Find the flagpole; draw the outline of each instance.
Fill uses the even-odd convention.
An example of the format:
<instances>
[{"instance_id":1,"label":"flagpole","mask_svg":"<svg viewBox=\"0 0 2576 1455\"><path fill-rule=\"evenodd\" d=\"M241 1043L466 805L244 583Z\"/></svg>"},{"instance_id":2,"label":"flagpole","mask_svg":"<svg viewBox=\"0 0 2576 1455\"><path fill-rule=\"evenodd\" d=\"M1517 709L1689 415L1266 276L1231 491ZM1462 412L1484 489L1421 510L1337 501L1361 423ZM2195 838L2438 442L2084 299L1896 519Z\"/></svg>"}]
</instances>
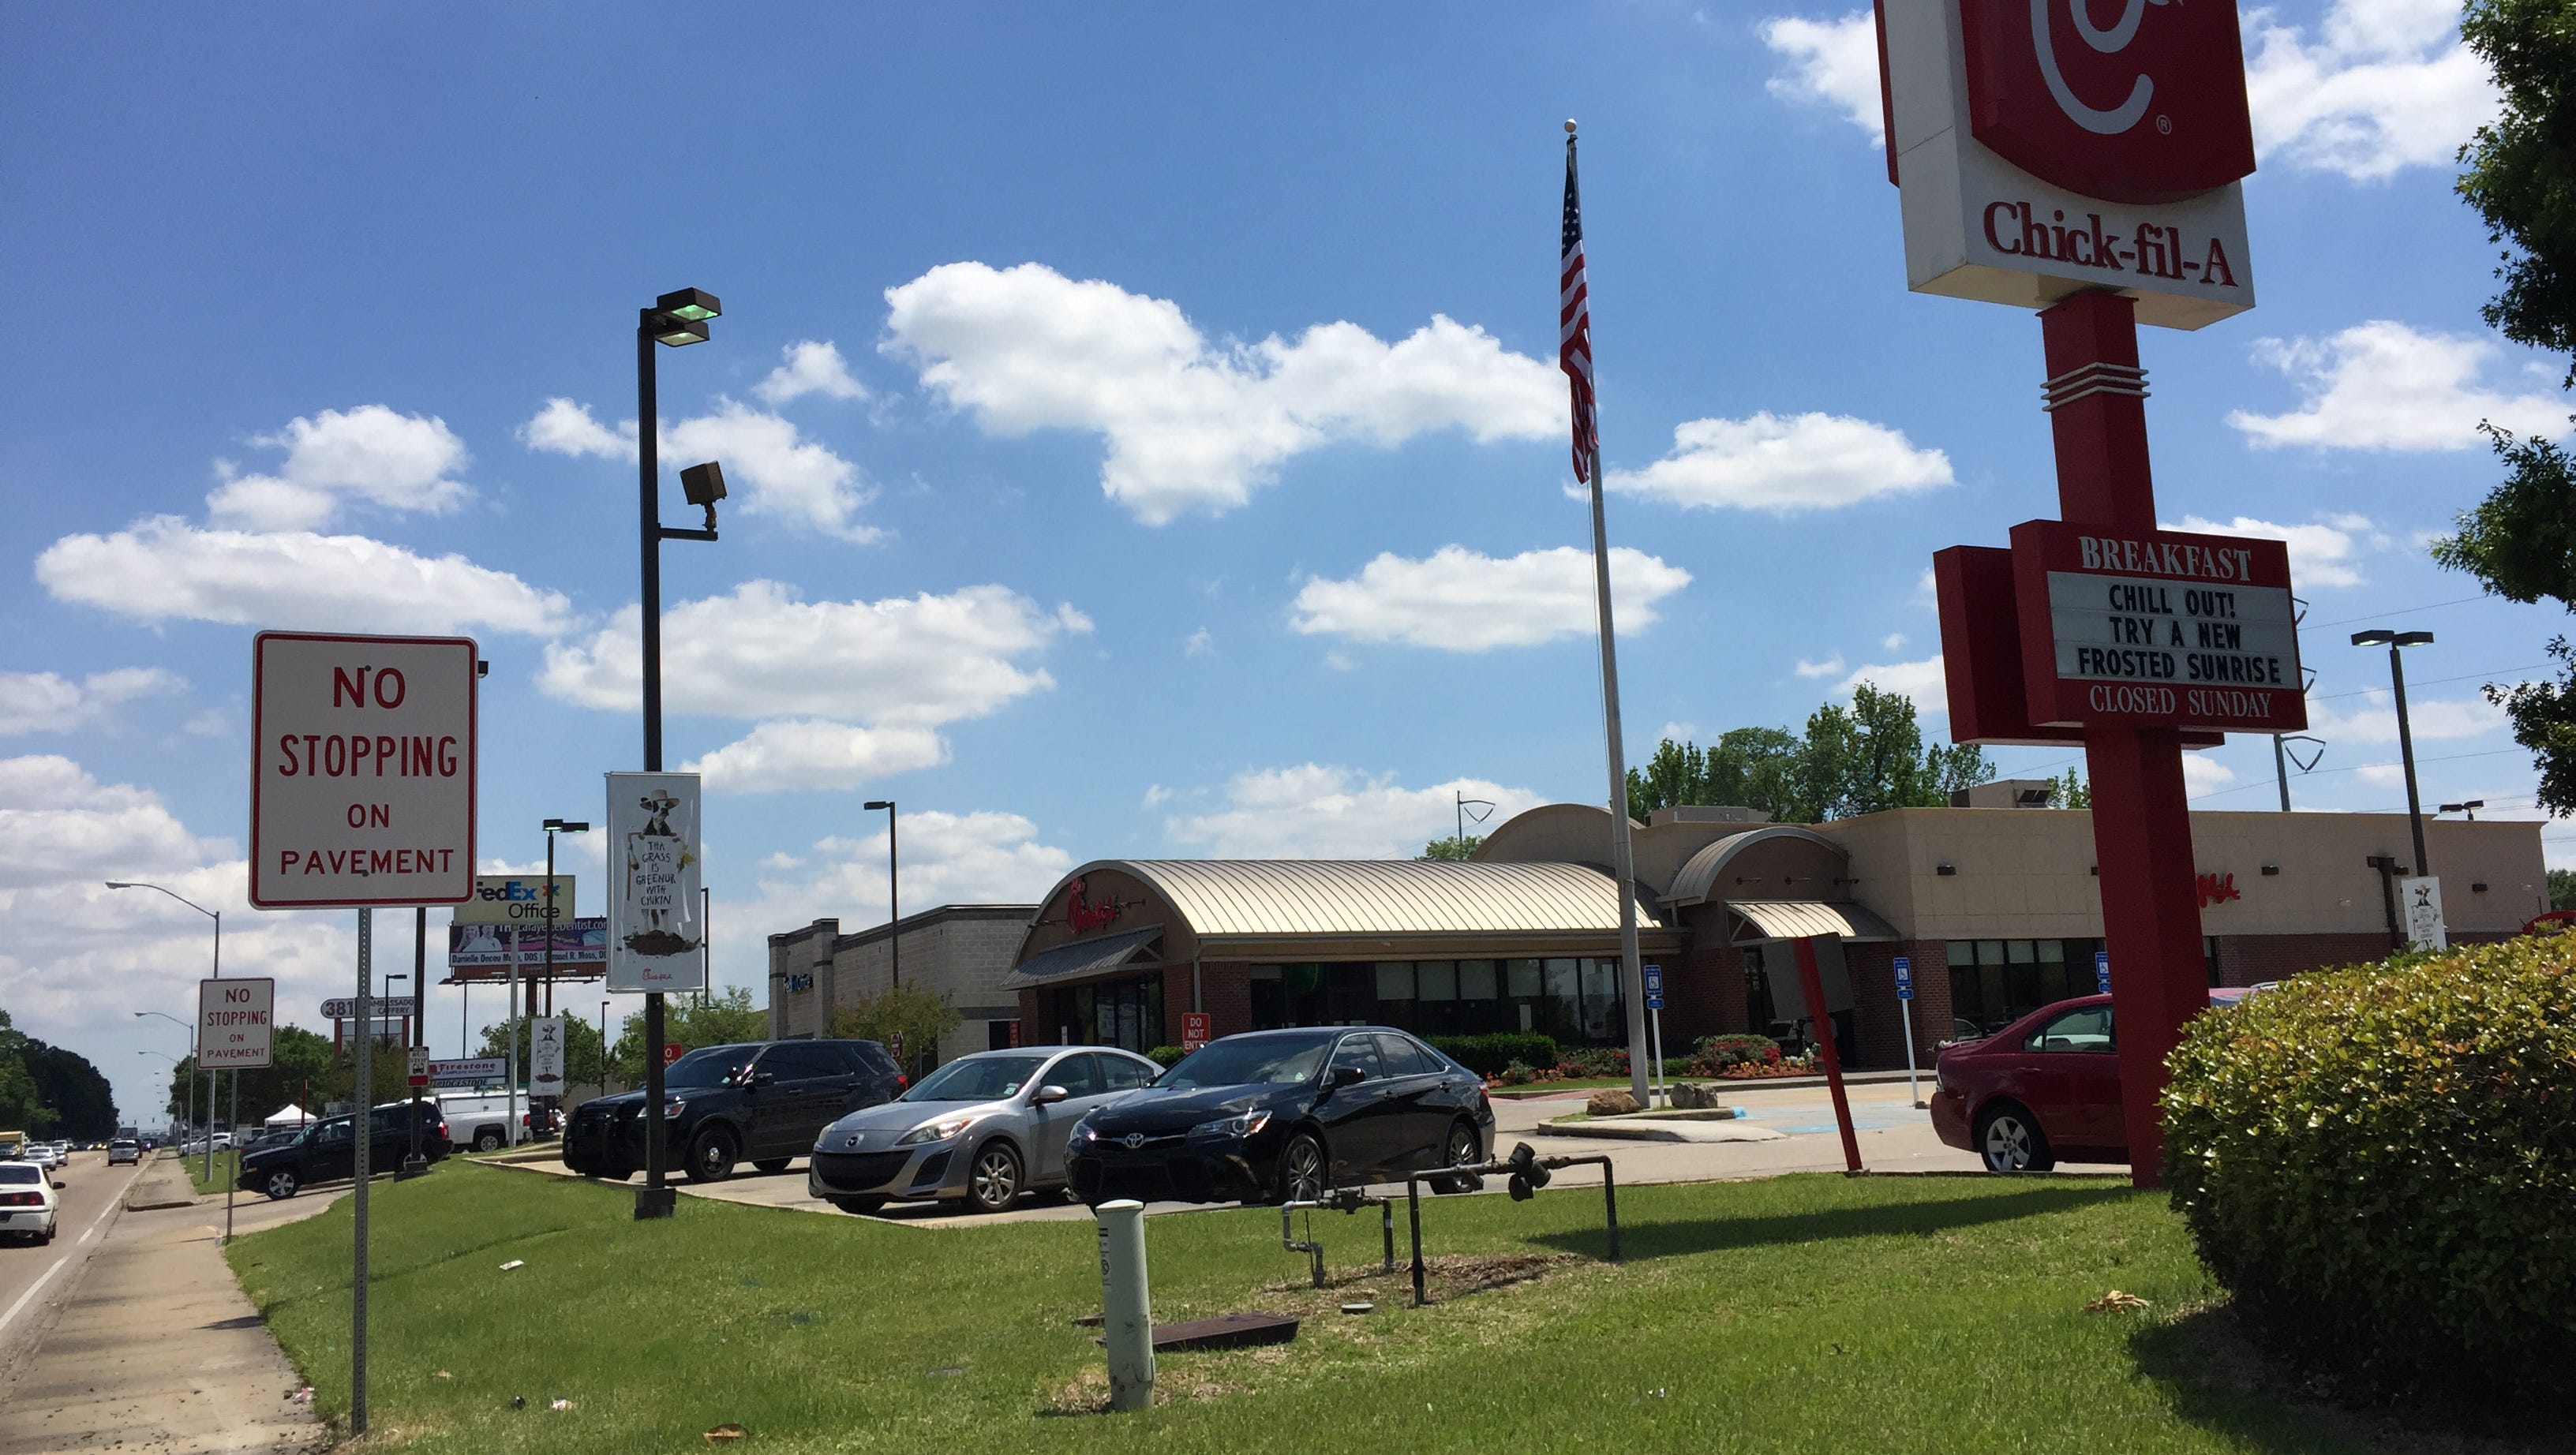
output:
<instances>
[{"instance_id":1,"label":"flagpole","mask_svg":"<svg viewBox=\"0 0 2576 1455\"><path fill-rule=\"evenodd\" d=\"M1649 1104L1647 1031L1623 745L1604 495L1596 411L1590 438L1589 481L1609 790L1613 869L1619 892L1621 972L1630 1056L1632 1094L1641 1105ZM1569 200L1577 193L1576 124L1570 118L1565 125Z\"/></svg>"}]
</instances>

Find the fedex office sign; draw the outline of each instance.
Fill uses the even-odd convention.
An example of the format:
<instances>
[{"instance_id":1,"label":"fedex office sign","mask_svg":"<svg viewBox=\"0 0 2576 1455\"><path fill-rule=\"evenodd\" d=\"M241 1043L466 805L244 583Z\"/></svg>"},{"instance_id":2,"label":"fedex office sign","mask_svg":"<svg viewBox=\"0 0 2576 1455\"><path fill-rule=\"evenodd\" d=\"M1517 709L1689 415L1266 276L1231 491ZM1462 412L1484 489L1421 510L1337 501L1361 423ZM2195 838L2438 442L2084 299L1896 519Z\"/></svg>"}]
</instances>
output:
<instances>
[{"instance_id":1,"label":"fedex office sign","mask_svg":"<svg viewBox=\"0 0 2576 1455\"><path fill-rule=\"evenodd\" d=\"M2237 15L2232 0L1878 0L1891 172L1902 190L1910 286L1923 291L2038 308L2085 288L2115 288L2138 299L2140 321L2192 329L2253 306L2253 286L2240 183L2255 167Z\"/></svg>"}]
</instances>

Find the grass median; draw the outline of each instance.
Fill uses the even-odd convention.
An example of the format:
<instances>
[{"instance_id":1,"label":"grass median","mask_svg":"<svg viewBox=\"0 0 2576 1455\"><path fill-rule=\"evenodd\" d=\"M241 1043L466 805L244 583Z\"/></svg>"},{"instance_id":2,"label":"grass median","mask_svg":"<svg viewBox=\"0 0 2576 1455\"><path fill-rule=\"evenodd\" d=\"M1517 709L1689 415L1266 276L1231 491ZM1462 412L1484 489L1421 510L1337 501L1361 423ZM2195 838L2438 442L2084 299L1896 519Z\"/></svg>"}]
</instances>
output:
<instances>
[{"instance_id":1,"label":"grass median","mask_svg":"<svg viewBox=\"0 0 2576 1455\"><path fill-rule=\"evenodd\" d=\"M2210 1366L2193 1313L2213 1295L2163 1197L2097 1179L1803 1177L1627 1189L1620 1199L1627 1262L1606 1264L1598 1189L1558 1188L1522 1204L1498 1196L1425 1200L1436 1304L1413 1310L1406 1275L1378 1273L1376 1216L1317 1216L1336 1286L1308 1288L1303 1255L1282 1251L1276 1212L1225 1210L1148 1220L1154 1311L1163 1322L1247 1309L1308 1314L1296 1342L1268 1349L1162 1355L1154 1410L1106 1416L1104 1354L1074 1318L1098 1308L1099 1274L1089 1220L932 1229L682 1197L675 1219L635 1223L631 1190L451 1162L433 1176L374 1190L371 1423L389 1445L420 1452L626 1452L701 1448L702 1431L738 1421L758 1450L1371 1451L1463 1448L1726 1452L2199 1451L2340 1452L2372 1448ZM319 1217L236 1240L228 1256L332 1419L348 1409L350 1209L346 1199ZM2113 1287L2149 1300L2146 1309L2084 1310ZM1378 1312L1345 1317L1336 1306L1365 1289Z\"/></svg>"},{"instance_id":2,"label":"grass median","mask_svg":"<svg viewBox=\"0 0 2576 1455\"><path fill-rule=\"evenodd\" d=\"M224 1149L215 1152L212 1159L213 1173L207 1176L207 1159L202 1152L183 1159L190 1180L199 1195L218 1194L233 1182L240 1155L236 1150Z\"/></svg>"}]
</instances>

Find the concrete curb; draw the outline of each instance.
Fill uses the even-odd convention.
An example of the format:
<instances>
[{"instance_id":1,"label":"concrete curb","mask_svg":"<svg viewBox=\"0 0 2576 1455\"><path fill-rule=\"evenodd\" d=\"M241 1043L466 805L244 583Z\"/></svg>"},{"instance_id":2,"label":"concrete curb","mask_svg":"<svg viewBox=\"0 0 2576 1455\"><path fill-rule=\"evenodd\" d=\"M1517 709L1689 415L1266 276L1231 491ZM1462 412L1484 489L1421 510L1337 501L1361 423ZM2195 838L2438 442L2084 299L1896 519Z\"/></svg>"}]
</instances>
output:
<instances>
[{"instance_id":1,"label":"concrete curb","mask_svg":"<svg viewBox=\"0 0 2576 1455\"><path fill-rule=\"evenodd\" d=\"M1542 1136L1702 1144L1763 1142L1786 1139L1786 1135L1772 1129L1739 1124L1735 1121L1692 1121L1672 1119L1615 1118L1576 1123L1542 1122L1532 1130Z\"/></svg>"}]
</instances>

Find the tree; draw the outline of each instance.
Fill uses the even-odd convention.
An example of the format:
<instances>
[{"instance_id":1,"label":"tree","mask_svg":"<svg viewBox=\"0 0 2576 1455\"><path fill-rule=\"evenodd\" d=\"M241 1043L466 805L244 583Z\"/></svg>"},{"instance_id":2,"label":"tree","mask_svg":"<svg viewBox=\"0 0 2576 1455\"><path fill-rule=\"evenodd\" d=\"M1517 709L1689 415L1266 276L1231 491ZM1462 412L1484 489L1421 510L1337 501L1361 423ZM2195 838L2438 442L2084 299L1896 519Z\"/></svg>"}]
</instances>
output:
<instances>
[{"instance_id":1,"label":"tree","mask_svg":"<svg viewBox=\"0 0 2576 1455\"><path fill-rule=\"evenodd\" d=\"M724 1044L765 1041L771 1037L767 1010L752 1005L748 988L734 985L700 1005L692 996L673 995L666 1000L665 1039L691 1049ZM630 1088L644 1084L644 1016L640 1009L627 1015L616 1043L610 1049L611 1069L619 1081Z\"/></svg>"},{"instance_id":2,"label":"tree","mask_svg":"<svg viewBox=\"0 0 2576 1455\"><path fill-rule=\"evenodd\" d=\"M1483 835L1470 835L1461 837L1446 837L1430 840L1417 858L1423 860L1461 862L1470 860L1484 840Z\"/></svg>"},{"instance_id":3,"label":"tree","mask_svg":"<svg viewBox=\"0 0 2576 1455\"><path fill-rule=\"evenodd\" d=\"M605 1058L599 1027L580 1016L564 1013L566 1084L573 1087L600 1085ZM483 1047L474 1054L481 1057L502 1058L511 1055L511 1037L515 1035L522 1086L527 1082L530 1039L527 1016L515 1016L499 1024L485 1026Z\"/></svg>"},{"instance_id":4,"label":"tree","mask_svg":"<svg viewBox=\"0 0 2576 1455\"><path fill-rule=\"evenodd\" d=\"M2076 769L2070 767L2061 778L2050 779L2050 807L2064 809L2088 809L2090 805L2089 781L2080 778Z\"/></svg>"},{"instance_id":5,"label":"tree","mask_svg":"<svg viewBox=\"0 0 2576 1455\"><path fill-rule=\"evenodd\" d=\"M1644 770L1630 770L1628 784L1631 816L1642 819L1658 808L1680 805L1734 805L1766 810L1776 822L1818 822L1892 808L1946 805L1954 791L1992 779L1994 769L1977 745L1924 745L1913 702L1903 694L1861 683L1849 708L1828 702L1809 717L1804 737L1778 728L1740 728L1727 732L1707 751L1665 739Z\"/></svg>"},{"instance_id":6,"label":"tree","mask_svg":"<svg viewBox=\"0 0 2576 1455\"><path fill-rule=\"evenodd\" d=\"M2517 342L2571 356L2565 385L2576 385L2576 83L2576 0L2470 0L2461 23L2463 41L2493 68L2503 104L2460 155L2466 166L2456 189L2488 226L2490 241L2504 245L2496 275L2503 285L2481 310L2486 322ZM2546 439L2520 439L2491 423L2481 424L2506 469L2506 479L2477 507L2456 517L2457 532L2432 546L2438 563L2476 576L2490 593L2529 605L2546 596L2576 611L2576 477L2567 454ZM2576 655L2562 635L2547 649L2559 665L2556 681L2487 686L2485 695L2506 708L2518 743L2532 752L2541 777L2537 802L2557 815L2576 813Z\"/></svg>"},{"instance_id":7,"label":"tree","mask_svg":"<svg viewBox=\"0 0 2576 1455\"><path fill-rule=\"evenodd\" d=\"M828 1033L832 1036L874 1040L892 1047L900 1036L905 1065L918 1065L925 1056L935 1059L940 1039L963 1023L963 1018L946 997L912 985L895 985L876 997L862 999L840 1009L831 1019Z\"/></svg>"},{"instance_id":8,"label":"tree","mask_svg":"<svg viewBox=\"0 0 2576 1455\"><path fill-rule=\"evenodd\" d=\"M2561 869L2546 870L2546 883L2550 907L2554 910L2576 909L2576 871Z\"/></svg>"},{"instance_id":9,"label":"tree","mask_svg":"<svg viewBox=\"0 0 2576 1455\"><path fill-rule=\"evenodd\" d=\"M54 1109L47 1105L26 1060L30 1047L37 1044L16 1029L7 1012L0 1009L0 1127L37 1133L48 1131L57 1117Z\"/></svg>"},{"instance_id":10,"label":"tree","mask_svg":"<svg viewBox=\"0 0 2576 1455\"><path fill-rule=\"evenodd\" d=\"M87 1059L70 1050L31 1040L25 1066L46 1106L56 1114L51 1130L62 1137L81 1142L106 1140L114 1135L118 1120L113 1094L106 1078Z\"/></svg>"}]
</instances>

